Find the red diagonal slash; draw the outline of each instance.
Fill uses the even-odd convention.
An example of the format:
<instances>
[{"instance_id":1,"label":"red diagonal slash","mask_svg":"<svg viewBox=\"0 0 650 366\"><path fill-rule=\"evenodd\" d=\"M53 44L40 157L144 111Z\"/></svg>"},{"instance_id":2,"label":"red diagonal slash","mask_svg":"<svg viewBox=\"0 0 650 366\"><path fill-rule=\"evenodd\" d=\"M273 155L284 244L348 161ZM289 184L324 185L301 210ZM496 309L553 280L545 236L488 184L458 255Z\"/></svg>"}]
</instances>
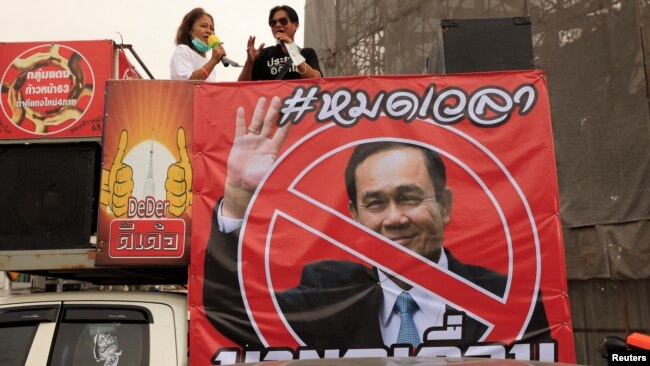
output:
<instances>
[{"instance_id":1,"label":"red diagonal slash","mask_svg":"<svg viewBox=\"0 0 650 366\"><path fill-rule=\"evenodd\" d=\"M454 130L426 123L420 122L398 131L375 128L370 130L353 129L343 136L335 130L325 128L318 134L298 144L277 166L260 189L256 199L250 209L240 248L240 258L243 289L250 313L261 337L271 346L299 346L283 322L273 303L273 295L271 289L269 247L273 245L272 223L279 215L300 226L295 230L308 230L347 251L368 264L399 274L408 280L444 298L452 304L494 325L487 340L500 340L509 341L515 339L526 325L536 292L536 278L537 268L530 268L530 255L537 255L534 222L530 221L530 233L519 235L512 245L518 249L512 251L512 266L509 291L502 297L495 296L456 276L438 268L424 259L386 240L355 223L344 215L320 204L316 198L308 197L292 188L292 183L309 169L317 169L317 165L310 165L329 152L335 152L343 146L352 145L362 140L377 138L393 138L427 143L449 158L454 156L448 152L459 148L449 141L459 142ZM521 197L521 205L508 205L510 212L504 212L506 219L520 221L530 215L525 206L525 198ZM518 194L514 186L493 192L497 201L510 200ZM471 164L494 164L493 159L479 150ZM477 148L467 143L462 149ZM424 142L422 136L429 136Z\"/></svg>"}]
</instances>

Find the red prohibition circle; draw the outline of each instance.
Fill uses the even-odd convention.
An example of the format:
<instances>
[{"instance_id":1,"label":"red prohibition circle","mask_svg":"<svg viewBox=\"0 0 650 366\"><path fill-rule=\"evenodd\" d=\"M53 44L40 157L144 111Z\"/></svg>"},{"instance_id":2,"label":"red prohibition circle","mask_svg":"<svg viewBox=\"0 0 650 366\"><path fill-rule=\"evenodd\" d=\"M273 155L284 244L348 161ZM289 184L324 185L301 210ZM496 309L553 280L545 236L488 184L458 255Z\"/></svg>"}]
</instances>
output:
<instances>
[{"instance_id":1,"label":"red prohibition circle","mask_svg":"<svg viewBox=\"0 0 650 366\"><path fill-rule=\"evenodd\" d=\"M328 125L306 136L291 147L276 163L273 170L260 185L249 207L239 243L238 255L240 286L251 321L262 342L268 346L296 347L304 344L292 330L275 301L271 269L272 259L270 253L274 242L273 227L278 220L287 220L295 224L298 230L306 230L341 248L371 266L376 266L401 275L409 281L437 295L476 318L483 320L489 327L485 341L510 341L520 338L527 325L533 310L540 279L540 252L536 225L526 199L514 179L494 155L471 137L455 129L425 121L416 121L395 129L395 121L382 117L378 121L362 123L341 133L341 129L333 125ZM492 164L500 173L498 177L483 178L475 176L484 185L494 204L516 200L515 204L504 205L502 219L508 242L508 281L505 294L500 297L432 264L356 223L345 214L325 206L294 188L307 171L318 168L318 161L365 141L387 139L406 141L427 146L436 150L444 157L468 168L481 164ZM525 232L511 238L507 233L509 222L527 219ZM474 150L471 162L455 159L455 153L464 149ZM492 183L486 179L510 181L502 188L491 190ZM333 177L324 176L323 185L330 179L342 179L342 173ZM530 258L536 258L532 269ZM398 263L418 264L405 266Z\"/></svg>"}]
</instances>

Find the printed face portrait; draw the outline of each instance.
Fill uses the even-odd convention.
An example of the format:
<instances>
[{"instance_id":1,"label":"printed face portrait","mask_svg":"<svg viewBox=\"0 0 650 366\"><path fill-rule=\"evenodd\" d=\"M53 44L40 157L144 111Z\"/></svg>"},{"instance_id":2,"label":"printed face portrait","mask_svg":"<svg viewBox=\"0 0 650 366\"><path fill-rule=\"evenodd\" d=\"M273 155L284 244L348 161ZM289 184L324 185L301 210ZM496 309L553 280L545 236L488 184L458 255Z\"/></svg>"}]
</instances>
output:
<instances>
[{"instance_id":1,"label":"printed face portrait","mask_svg":"<svg viewBox=\"0 0 650 366\"><path fill-rule=\"evenodd\" d=\"M356 205L350 202L350 211L354 219L361 224L389 239L431 260L437 261L442 244L444 227L450 222L451 192L447 189L441 194L440 203L437 199L432 176L427 168L424 155L420 149L412 147L396 147L377 152L369 156L358 165L355 171L356 185Z\"/></svg>"}]
</instances>

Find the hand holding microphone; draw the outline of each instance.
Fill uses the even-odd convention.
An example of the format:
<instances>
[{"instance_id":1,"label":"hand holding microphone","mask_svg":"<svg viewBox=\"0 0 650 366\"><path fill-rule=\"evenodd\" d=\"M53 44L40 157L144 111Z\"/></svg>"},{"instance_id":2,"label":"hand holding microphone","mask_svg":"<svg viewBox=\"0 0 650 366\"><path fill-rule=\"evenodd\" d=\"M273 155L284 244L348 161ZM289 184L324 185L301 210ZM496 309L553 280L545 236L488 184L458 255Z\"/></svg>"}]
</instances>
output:
<instances>
[{"instance_id":1,"label":"hand holding microphone","mask_svg":"<svg viewBox=\"0 0 650 366\"><path fill-rule=\"evenodd\" d=\"M305 62L306 60L300 53L298 46L294 43L292 39L283 32L275 32L276 41L285 46L293 64L297 66Z\"/></svg>"},{"instance_id":2,"label":"hand holding microphone","mask_svg":"<svg viewBox=\"0 0 650 366\"><path fill-rule=\"evenodd\" d=\"M277 42L283 44L291 43L293 42L291 38L287 34L282 31L278 31L274 34Z\"/></svg>"},{"instance_id":3,"label":"hand holding microphone","mask_svg":"<svg viewBox=\"0 0 650 366\"><path fill-rule=\"evenodd\" d=\"M218 45L222 44L222 43L216 35L213 34L208 37L207 41L209 48L213 48ZM224 56L222 56L221 59L222 64L226 67L230 66L237 67L243 67L238 63L236 62L231 60Z\"/></svg>"}]
</instances>

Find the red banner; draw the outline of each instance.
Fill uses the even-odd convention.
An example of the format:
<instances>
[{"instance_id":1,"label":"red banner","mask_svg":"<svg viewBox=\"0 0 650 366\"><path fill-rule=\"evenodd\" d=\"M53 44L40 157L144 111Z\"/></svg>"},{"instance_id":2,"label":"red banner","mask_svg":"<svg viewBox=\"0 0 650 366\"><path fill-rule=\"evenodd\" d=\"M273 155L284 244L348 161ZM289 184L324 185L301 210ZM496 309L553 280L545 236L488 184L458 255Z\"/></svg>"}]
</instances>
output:
<instances>
[{"instance_id":1,"label":"red banner","mask_svg":"<svg viewBox=\"0 0 650 366\"><path fill-rule=\"evenodd\" d=\"M118 55L118 79L142 79L141 75L137 71L130 62L125 53L124 49L118 47L117 51Z\"/></svg>"},{"instance_id":2,"label":"red banner","mask_svg":"<svg viewBox=\"0 0 650 366\"><path fill-rule=\"evenodd\" d=\"M16 43L0 43L0 72L2 73L0 103L0 139L26 139L88 137L101 137L105 83L111 76L113 53L113 41L101 40L99 41L80 41Z\"/></svg>"},{"instance_id":3,"label":"red banner","mask_svg":"<svg viewBox=\"0 0 650 366\"><path fill-rule=\"evenodd\" d=\"M106 99L106 125L104 133L101 186L98 225L98 249L96 260L97 266L124 265L186 265L189 259L189 243L192 219L192 166L188 151L192 151L193 83L177 81L126 80L110 82Z\"/></svg>"},{"instance_id":4,"label":"red banner","mask_svg":"<svg viewBox=\"0 0 650 366\"><path fill-rule=\"evenodd\" d=\"M478 356L570 362L575 360L566 282L550 115L545 79L540 71L436 76L353 77L312 81L217 84L199 84L195 93L193 248L190 268L191 364L210 364L327 357L392 356ZM408 297L414 299L413 311L399 311Z\"/></svg>"}]
</instances>

